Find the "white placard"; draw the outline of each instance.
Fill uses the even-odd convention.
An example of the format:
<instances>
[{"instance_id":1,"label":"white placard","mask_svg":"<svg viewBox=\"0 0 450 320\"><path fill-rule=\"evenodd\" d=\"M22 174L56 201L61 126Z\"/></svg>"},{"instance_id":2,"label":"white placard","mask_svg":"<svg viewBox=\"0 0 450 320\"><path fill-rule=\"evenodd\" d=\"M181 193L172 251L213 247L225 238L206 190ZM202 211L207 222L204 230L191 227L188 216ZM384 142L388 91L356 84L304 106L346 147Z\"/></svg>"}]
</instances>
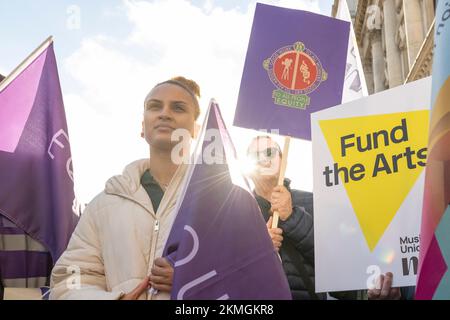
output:
<instances>
[{"instance_id":1,"label":"white placard","mask_svg":"<svg viewBox=\"0 0 450 320\"><path fill-rule=\"evenodd\" d=\"M312 114L313 169L314 173L314 216L316 292L326 292L365 289L373 285L379 273L393 272L394 276L393 286L404 286L415 285L418 259L419 236L423 196L424 172L428 134L428 113L430 104L431 78L426 78L415 82ZM335 168L340 171L335 177Z\"/></svg>"}]
</instances>

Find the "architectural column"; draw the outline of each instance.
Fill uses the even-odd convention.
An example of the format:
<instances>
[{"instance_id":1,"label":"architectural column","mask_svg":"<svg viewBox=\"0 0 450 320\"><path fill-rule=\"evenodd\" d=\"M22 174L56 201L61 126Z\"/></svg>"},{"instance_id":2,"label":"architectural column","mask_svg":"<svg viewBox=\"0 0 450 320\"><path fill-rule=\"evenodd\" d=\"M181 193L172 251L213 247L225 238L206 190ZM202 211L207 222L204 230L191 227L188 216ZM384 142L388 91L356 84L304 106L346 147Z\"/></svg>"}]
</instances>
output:
<instances>
[{"instance_id":1,"label":"architectural column","mask_svg":"<svg viewBox=\"0 0 450 320\"><path fill-rule=\"evenodd\" d=\"M371 36L371 44L372 66L374 78L374 93L379 92L385 90L385 80L384 73L385 67L383 51L381 39L381 33L380 29L375 31L372 31Z\"/></svg>"},{"instance_id":2,"label":"architectural column","mask_svg":"<svg viewBox=\"0 0 450 320\"><path fill-rule=\"evenodd\" d=\"M397 47L400 52L402 83L405 80L409 72L409 65L407 49L406 32L405 33L404 18L403 5L402 1L398 1L400 2L396 2L396 10L397 24L398 28L395 35L395 40Z\"/></svg>"},{"instance_id":3,"label":"architectural column","mask_svg":"<svg viewBox=\"0 0 450 320\"><path fill-rule=\"evenodd\" d=\"M367 59L363 61L364 77L365 75L365 77L367 88L369 94L373 94L374 92L374 84L372 66L372 61L368 59Z\"/></svg>"},{"instance_id":4,"label":"architectural column","mask_svg":"<svg viewBox=\"0 0 450 320\"><path fill-rule=\"evenodd\" d=\"M382 43L381 26L382 28L382 20L380 7L376 4L370 5L367 9L367 16L366 25L368 30L370 34L370 46L372 61L373 80L374 86L374 92L379 92L385 89L385 80L384 73L385 69L384 54Z\"/></svg>"},{"instance_id":5,"label":"architectural column","mask_svg":"<svg viewBox=\"0 0 450 320\"><path fill-rule=\"evenodd\" d=\"M420 0L421 9L422 15L422 22L425 38L427 33L430 28L434 18L435 13L434 10L434 1L432 0Z\"/></svg>"},{"instance_id":6,"label":"architectural column","mask_svg":"<svg viewBox=\"0 0 450 320\"><path fill-rule=\"evenodd\" d=\"M422 16L421 11L421 5L419 0L408 0L403 2L404 23L406 35L409 69L413 65L421 46L425 37L426 30L423 30Z\"/></svg>"},{"instance_id":7,"label":"architectural column","mask_svg":"<svg viewBox=\"0 0 450 320\"><path fill-rule=\"evenodd\" d=\"M403 83L402 74L402 68L400 54L401 54L395 39L395 34L396 36L398 22L396 13L395 2L391 0L385 0L383 3L383 22L385 38L386 56L387 76L387 80L390 89Z\"/></svg>"}]
</instances>

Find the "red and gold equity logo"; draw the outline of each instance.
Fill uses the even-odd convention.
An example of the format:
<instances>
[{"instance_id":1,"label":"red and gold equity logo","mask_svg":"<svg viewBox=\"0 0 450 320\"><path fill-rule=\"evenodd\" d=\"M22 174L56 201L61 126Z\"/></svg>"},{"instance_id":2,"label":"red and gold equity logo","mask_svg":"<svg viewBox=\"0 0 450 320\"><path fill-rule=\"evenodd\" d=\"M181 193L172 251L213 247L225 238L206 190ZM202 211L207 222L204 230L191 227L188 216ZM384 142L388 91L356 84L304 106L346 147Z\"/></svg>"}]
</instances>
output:
<instances>
[{"instance_id":1,"label":"red and gold equity logo","mask_svg":"<svg viewBox=\"0 0 450 320\"><path fill-rule=\"evenodd\" d=\"M266 70L271 81L278 89L274 90L272 95L275 104L283 106L305 109L310 103L310 99L309 94L318 88L321 83L327 79L328 75L317 56L311 51L301 42L297 42L292 45L283 47L279 49L269 58L263 61L263 68Z\"/></svg>"}]
</instances>

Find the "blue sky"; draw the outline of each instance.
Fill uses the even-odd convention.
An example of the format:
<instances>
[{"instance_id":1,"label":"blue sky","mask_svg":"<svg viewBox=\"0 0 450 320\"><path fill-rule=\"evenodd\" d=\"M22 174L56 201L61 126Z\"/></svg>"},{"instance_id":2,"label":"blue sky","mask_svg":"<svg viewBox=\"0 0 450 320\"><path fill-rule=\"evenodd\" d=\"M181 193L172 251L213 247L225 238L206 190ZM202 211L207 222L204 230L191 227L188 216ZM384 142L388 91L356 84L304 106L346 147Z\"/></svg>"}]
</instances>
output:
<instances>
[{"instance_id":1,"label":"blue sky","mask_svg":"<svg viewBox=\"0 0 450 320\"><path fill-rule=\"evenodd\" d=\"M79 1L67 0L38 0L24 0L12 1L0 0L0 18L4 27L0 28L0 39L2 39L2 49L0 55L0 72L8 73L18 64L44 40L52 34L55 40L55 49L58 61L62 60L79 48L82 40L87 37L97 34L109 34L118 37L123 37L130 30L130 26L125 16L116 13L121 4L121 0L97 0L93 1L83 0ZM74 4L80 8L81 25L79 29L70 29L66 26L71 15L69 11ZM61 78L62 83L70 79L63 74Z\"/></svg>"},{"instance_id":2,"label":"blue sky","mask_svg":"<svg viewBox=\"0 0 450 320\"><path fill-rule=\"evenodd\" d=\"M12 1L0 0L0 38L2 42L0 53L0 73L6 74L11 71L49 35L53 35L71 142L77 196L84 204L103 189L104 183L110 176L120 173L125 165L136 159L148 157L148 146L140 137L143 98L154 84L164 79L180 74L194 79L201 84L203 95L200 106L204 111L211 97L217 98L226 122L231 127L256 1L172 0L98 0L92 1L56 0L22 0ZM288 166L287 175L292 178L294 187L312 191L312 164L310 143L295 141L291 145L290 157L296 157L296 166ZM330 16L332 0L266 0L262 2L293 8L308 10ZM237 128L230 128L238 152L244 150L255 133ZM80 14L69 10L74 7Z\"/></svg>"},{"instance_id":3,"label":"blue sky","mask_svg":"<svg viewBox=\"0 0 450 320\"><path fill-rule=\"evenodd\" d=\"M2 39L2 48L0 55L0 71L6 73L10 71L40 43L50 35L54 36L57 53L58 57L66 57L79 47L83 38L91 35L104 33L113 35L117 37L125 37L131 27L125 16L120 14L123 2L119 0L80 0L76 1L72 0L22 0L14 1L0 0L0 18L3 26L0 30L0 39ZM81 14L81 29L70 30L67 27L67 21L70 16L68 9L74 5L79 6ZM215 6L219 6L226 10L236 8L240 11L245 11L250 1L234 0L224 0L220 1L211 1ZM333 0L317 0L322 14L329 14ZM190 2L199 7L204 6L206 0L194 0Z\"/></svg>"}]
</instances>

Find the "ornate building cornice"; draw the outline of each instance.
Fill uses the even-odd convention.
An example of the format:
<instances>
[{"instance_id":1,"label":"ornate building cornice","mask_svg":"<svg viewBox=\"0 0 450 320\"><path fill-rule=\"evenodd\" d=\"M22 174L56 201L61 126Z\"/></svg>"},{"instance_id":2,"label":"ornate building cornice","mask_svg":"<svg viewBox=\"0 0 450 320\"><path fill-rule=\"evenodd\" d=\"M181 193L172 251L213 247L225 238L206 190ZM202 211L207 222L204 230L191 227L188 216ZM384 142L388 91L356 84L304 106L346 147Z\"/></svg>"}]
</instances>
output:
<instances>
[{"instance_id":1,"label":"ornate building cornice","mask_svg":"<svg viewBox=\"0 0 450 320\"><path fill-rule=\"evenodd\" d=\"M406 83L420 79L430 75L431 73L433 56L434 38L434 26L435 22L434 19L427 33L426 37L412 66L408 75L405 80L405 84Z\"/></svg>"},{"instance_id":2,"label":"ornate building cornice","mask_svg":"<svg viewBox=\"0 0 450 320\"><path fill-rule=\"evenodd\" d=\"M356 38L359 46L362 47L363 37L362 39L363 30L365 22L365 19L367 8L369 4L369 0L359 0L358 3L355 17L354 28Z\"/></svg>"}]
</instances>

